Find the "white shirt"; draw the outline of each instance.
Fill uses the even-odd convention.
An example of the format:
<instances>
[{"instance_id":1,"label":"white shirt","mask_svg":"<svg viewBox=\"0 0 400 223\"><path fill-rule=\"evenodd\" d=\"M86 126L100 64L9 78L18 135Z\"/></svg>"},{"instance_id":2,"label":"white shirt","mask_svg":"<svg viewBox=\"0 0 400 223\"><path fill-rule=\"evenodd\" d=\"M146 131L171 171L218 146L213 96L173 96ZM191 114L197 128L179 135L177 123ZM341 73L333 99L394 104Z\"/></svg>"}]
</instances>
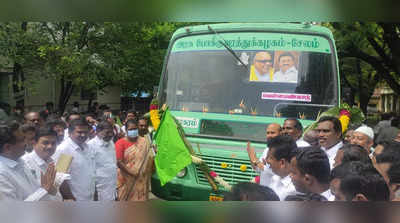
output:
<instances>
[{"instance_id":1,"label":"white shirt","mask_svg":"<svg viewBox=\"0 0 400 223\"><path fill-rule=\"evenodd\" d=\"M282 72L282 70L277 71L274 75L274 82L286 82L297 83L298 77L298 73L297 69L293 66L287 70L285 71L287 72Z\"/></svg>"},{"instance_id":2,"label":"white shirt","mask_svg":"<svg viewBox=\"0 0 400 223\"><path fill-rule=\"evenodd\" d=\"M3 156L0 156L0 200L8 200L31 201L48 200L48 193L45 189L40 186L32 175L30 171L27 169L23 160L19 159L16 161L7 158Z\"/></svg>"},{"instance_id":3,"label":"white shirt","mask_svg":"<svg viewBox=\"0 0 400 223\"><path fill-rule=\"evenodd\" d=\"M328 190L320 194L320 195L325 197L328 201L333 201L335 200L335 196L332 194L330 189L328 189Z\"/></svg>"},{"instance_id":4,"label":"white shirt","mask_svg":"<svg viewBox=\"0 0 400 223\"><path fill-rule=\"evenodd\" d=\"M271 184L272 185L277 184L281 185L282 183L284 186L281 190L283 191L281 192L282 196L279 195L278 192L281 189L275 190L277 189L273 189L278 195L281 200L285 199L286 197L287 196L291 194L291 192L296 192L296 190L289 176L286 177L282 179L277 175L272 172L271 168L267 165L265 167L264 165L264 170L258 170L260 173L260 185L267 186L272 188ZM310 145L305 141L301 139L296 140L296 145L299 147L305 147ZM263 159L267 159L268 152L269 148L267 147L260 158L260 162L263 162ZM277 183L281 180L281 184Z\"/></svg>"},{"instance_id":5,"label":"white shirt","mask_svg":"<svg viewBox=\"0 0 400 223\"><path fill-rule=\"evenodd\" d=\"M89 141L88 144L90 148L94 153L95 164L96 176L96 187L98 194L98 201L107 200L115 200L116 187L117 179L117 164L115 146L111 139L111 142L106 142L96 136L96 137Z\"/></svg>"},{"instance_id":6,"label":"white shirt","mask_svg":"<svg viewBox=\"0 0 400 223\"><path fill-rule=\"evenodd\" d=\"M35 151L30 152L32 153L25 154L22 158L25 162L26 166L31 172L33 176L39 185L41 184L41 174L46 172L47 168L50 163L54 162L51 158L47 162L40 158ZM60 186L63 182L65 180L70 179L69 174L58 173L57 172L55 181L55 185L57 189L58 190ZM54 196L50 196L52 200L61 201L63 200L61 195L59 192Z\"/></svg>"},{"instance_id":7,"label":"white shirt","mask_svg":"<svg viewBox=\"0 0 400 223\"><path fill-rule=\"evenodd\" d=\"M95 189L95 166L94 155L86 143L82 144L83 149L75 143L70 137L61 143L57 148L55 153L52 158L57 161L61 154L65 154L69 155L73 157L69 170L71 177L69 184L72 192L77 201L93 201L94 197Z\"/></svg>"},{"instance_id":8,"label":"white shirt","mask_svg":"<svg viewBox=\"0 0 400 223\"><path fill-rule=\"evenodd\" d=\"M275 192L279 197L282 202L287 196L296 194L296 190L293 184L289 175L283 178L277 175L273 175L271 181L269 185L264 185L262 186L267 186L274 190Z\"/></svg>"},{"instance_id":9,"label":"white shirt","mask_svg":"<svg viewBox=\"0 0 400 223\"><path fill-rule=\"evenodd\" d=\"M340 142L335 145L327 150L326 148L322 147L321 148L327 155L329 160L331 171L333 168L333 166L335 162L334 159L336 156L337 151L342 147L343 147L343 144L341 140Z\"/></svg>"},{"instance_id":10,"label":"white shirt","mask_svg":"<svg viewBox=\"0 0 400 223\"><path fill-rule=\"evenodd\" d=\"M306 147L310 146L310 144L302 139L298 139L296 142L297 147Z\"/></svg>"},{"instance_id":11,"label":"white shirt","mask_svg":"<svg viewBox=\"0 0 400 223\"><path fill-rule=\"evenodd\" d=\"M69 134L68 129L67 127L64 131L64 137L63 141L64 141L69 138Z\"/></svg>"},{"instance_id":12,"label":"white shirt","mask_svg":"<svg viewBox=\"0 0 400 223\"><path fill-rule=\"evenodd\" d=\"M302 139L298 139L296 142L297 147L307 147L311 145ZM269 148L267 146L263 153L261 157L260 158L260 162L263 162L263 159L266 159L268 152Z\"/></svg>"}]
</instances>

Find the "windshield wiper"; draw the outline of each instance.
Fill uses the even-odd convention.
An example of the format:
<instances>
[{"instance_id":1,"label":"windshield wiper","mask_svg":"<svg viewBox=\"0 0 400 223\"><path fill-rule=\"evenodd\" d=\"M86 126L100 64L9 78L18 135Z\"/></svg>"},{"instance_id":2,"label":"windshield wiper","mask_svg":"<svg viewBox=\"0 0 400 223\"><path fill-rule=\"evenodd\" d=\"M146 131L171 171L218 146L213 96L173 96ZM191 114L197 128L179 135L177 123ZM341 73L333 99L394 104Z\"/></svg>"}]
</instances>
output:
<instances>
[{"instance_id":1,"label":"windshield wiper","mask_svg":"<svg viewBox=\"0 0 400 223\"><path fill-rule=\"evenodd\" d=\"M216 33L214 34L223 40L224 41L218 40L218 42L222 45L233 55L235 59L241 63L247 70L249 70L247 65L240 59L232 49L229 45L228 47L226 40L218 33L209 25L208 24L208 29L213 32Z\"/></svg>"}]
</instances>

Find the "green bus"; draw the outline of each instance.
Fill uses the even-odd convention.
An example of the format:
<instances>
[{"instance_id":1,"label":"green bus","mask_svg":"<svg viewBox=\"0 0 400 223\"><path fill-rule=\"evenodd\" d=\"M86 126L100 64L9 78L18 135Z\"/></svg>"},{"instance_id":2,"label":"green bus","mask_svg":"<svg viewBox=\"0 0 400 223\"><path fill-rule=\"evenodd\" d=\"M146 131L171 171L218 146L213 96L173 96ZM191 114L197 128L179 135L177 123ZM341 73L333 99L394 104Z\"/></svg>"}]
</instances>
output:
<instances>
[{"instance_id":1,"label":"green bus","mask_svg":"<svg viewBox=\"0 0 400 223\"><path fill-rule=\"evenodd\" d=\"M160 105L167 104L171 112L183 126L187 138L192 144L197 154L207 163L209 167L230 184L252 181L258 174L252 169L246 149L249 140L260 155L266 146L266 128L269 123L282 123L288 117L300 119L304 127L315 121L319 113L340 104L340 88L337 55L332 33L328 28L311 24L289 23L278 24L270 23L226 23L219 24L193 26L178 29L172 36L165 60L157 96ZM185 168L171 181L162 187L156 173L152 178L152 191L157 197L168 200L193 200L197 201L218 199L222 194L214 194L205 176L194 163Z\"/></svg>"}]
</instances>

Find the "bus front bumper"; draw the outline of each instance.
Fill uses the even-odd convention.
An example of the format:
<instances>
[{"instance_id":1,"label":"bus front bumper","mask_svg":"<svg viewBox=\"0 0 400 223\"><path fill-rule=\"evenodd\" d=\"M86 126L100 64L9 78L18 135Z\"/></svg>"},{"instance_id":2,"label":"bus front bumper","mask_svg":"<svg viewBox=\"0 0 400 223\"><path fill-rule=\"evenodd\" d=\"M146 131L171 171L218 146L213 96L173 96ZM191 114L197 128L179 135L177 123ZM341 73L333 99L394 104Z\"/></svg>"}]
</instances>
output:
<instances>
[{"instance_id":1,"label":"bus front bumper","mask_svg":"<svg viewBox=\"0 0 400 223\"><path fill-rule=\"evenodd\" d=\"M210 195L213 199L217 198L218 199L223 197L223 193L216 194L212 192L211 186L207 185L199 184L195 181L189 181L175 177L174 179L162 186L158 177L155 173L151 179L152 193L159 198L166 200L177 201L210 201Z\"/></svg>"}]
</instances>

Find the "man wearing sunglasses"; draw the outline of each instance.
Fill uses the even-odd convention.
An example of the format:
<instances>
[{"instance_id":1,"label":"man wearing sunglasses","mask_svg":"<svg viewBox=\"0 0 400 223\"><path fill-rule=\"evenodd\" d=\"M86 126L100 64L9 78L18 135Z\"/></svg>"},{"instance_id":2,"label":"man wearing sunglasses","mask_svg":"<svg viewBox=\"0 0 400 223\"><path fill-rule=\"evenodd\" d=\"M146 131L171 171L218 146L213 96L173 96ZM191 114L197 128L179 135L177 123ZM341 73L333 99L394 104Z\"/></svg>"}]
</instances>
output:
<instances>
[{"instance_id":1,"label":"man wearing sunglasses","mask_svg":"<svg viewBox=\"0 0 400 223\"><path fill-rule=\"evenodd\" d=\"M267 82L271 81L271 77L273 73L272 63L273 63L271 54L265 51L263 51L255 54L253 62L253 65L251 69L250 76L250 81L254 81Z\"/></svg>"}]
</instances>

